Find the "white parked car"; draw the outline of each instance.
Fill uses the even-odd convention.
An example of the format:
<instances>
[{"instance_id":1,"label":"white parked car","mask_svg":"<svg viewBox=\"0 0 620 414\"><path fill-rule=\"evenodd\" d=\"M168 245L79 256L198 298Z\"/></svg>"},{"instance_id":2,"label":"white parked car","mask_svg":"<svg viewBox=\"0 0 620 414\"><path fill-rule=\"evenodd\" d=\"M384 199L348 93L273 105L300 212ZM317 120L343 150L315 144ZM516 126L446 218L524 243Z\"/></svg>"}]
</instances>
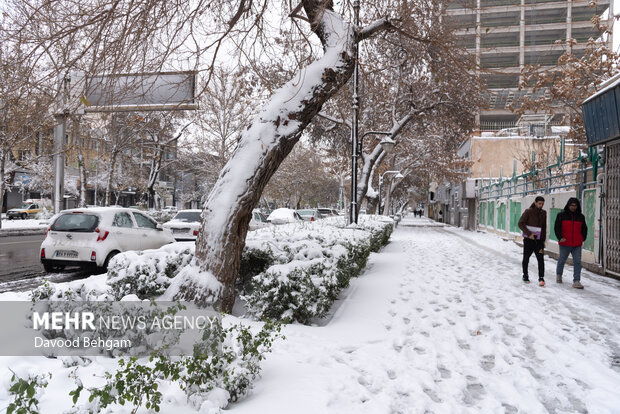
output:
<instances>
[{"instance_id":1,"label":"white parked car","mask_svg":"<svg viewBox=\"0 0 620 414\"><path fill-rule=\"evenodd\" d=\"M191 210L181 210L174 216L172 220L163 224L163 228L170 230L177 241L191 241L196 240L200 224L200 219L202 210L196 209Z\"/></svg>"},{"instance_id":2,"label":"white parked car","mask_svg":"<svg viewBox=\"0 0 620 414\"><path fill-rule=\"evenodd\" d=\"M296 210L297 212L301 217L304 221L314 221L323 218L321 214L320 209L299 209L301 210Z\"/></svg>"},{"instance_id":3,"label":"white parked car","mask_svg":"<svg viewBox=\"0 0 620 414\"><path fill-rule=\"evenodd\" d=\"M295 210L286 208L279 208L271 212L267 219L270 223L275 224L282 224L298 222L303 220L299 214Z\"/></svg>"},{"instance_id":4,"label":"white parked car","mask_svg":"<svg viewBox=\"0 0 620 414\"><path fill-rule=\"evenodd\" d=\"M254 209L252 213L252 218L250 221L249 226L249 230L256 230L256 229L265 227L269 225L269 223L266 216L258 210Z\"/></svg>"},{"instance_id":5,"label":"white parked car","mask_svg":"<svg viewBox=\"0 0 620 414\"><path fill-rule=\"evenodd\" d=\"M52 219L51 223L41 247L40 254L41 262L47 272L62 270L66 266L79 266L85 268L96 268L107 269L110 259L118 253L130 250L138 250L155 249L174 241L172 234L141 211L133 209L117 207L97 207L95 208L81 208L62 211Z\"/></svg>"}]
</instances>

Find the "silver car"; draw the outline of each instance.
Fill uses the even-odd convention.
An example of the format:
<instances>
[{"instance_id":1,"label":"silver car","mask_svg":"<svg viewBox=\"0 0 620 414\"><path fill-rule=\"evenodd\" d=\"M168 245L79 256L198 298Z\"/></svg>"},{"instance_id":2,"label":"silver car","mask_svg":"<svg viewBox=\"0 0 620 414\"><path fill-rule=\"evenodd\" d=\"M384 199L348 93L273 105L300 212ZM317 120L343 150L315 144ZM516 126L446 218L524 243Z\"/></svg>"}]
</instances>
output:
<instances>
[{"instance_id":1,"label":"silver car","mask_svg":"<svg viewBox=\"0 0 620 414\"><path fill-rule=\"evenodd\" d=\"M195 241L197 237L200 226L200 222L202 210L198 209L187 210L180 210L173 218L173 219L163 224L163 227L170 230L176 241Z\"/></svg>"}]
</instances>

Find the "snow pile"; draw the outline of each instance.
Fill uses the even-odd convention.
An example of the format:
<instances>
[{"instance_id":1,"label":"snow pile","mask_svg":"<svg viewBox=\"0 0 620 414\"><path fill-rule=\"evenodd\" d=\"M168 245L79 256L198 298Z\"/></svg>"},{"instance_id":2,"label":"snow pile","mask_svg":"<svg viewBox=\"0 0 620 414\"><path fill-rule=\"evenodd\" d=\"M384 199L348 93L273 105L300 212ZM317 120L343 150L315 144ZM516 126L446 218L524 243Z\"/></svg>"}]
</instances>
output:
<instances>
[{"instance_id":1,"label":"snow pile","mask_svg":"<svg viewBox=\"0 0 620 414\"><path fill-rule=\"evenodd\" d=\"M17 230L34 229L39 229L47 227L50 223L46 220L42 221L38 219L14 220L8 220L2 219L2 226L1 230L14 230L19 229Z\"/></svg>"}]
</instances>

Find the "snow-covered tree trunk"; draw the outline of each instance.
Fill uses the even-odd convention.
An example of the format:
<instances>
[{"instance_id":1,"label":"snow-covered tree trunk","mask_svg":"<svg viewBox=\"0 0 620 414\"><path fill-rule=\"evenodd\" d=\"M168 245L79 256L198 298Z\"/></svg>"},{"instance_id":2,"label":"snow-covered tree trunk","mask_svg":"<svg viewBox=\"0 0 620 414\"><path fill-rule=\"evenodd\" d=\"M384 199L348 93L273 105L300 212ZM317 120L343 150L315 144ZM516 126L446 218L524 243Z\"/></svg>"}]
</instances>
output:
<instances>
[{"instance_id":1,"label":"snow-covered tree trunk","mask_svg":"<svg viewBox=\"0 0 620 414\"><path fill-rule=\"evenodd\" d=\"M386 186L386 191L385 202L384 215L390 215L391 200L391 196L393 188L393 180L391 180L389 184L389 185Z\"/></svg>"},{"instance_id":2,"label":"snow-covered tree trunk","mask_svg":"<svg viewBox=\"0 0 620 414\"><path fill-rule=\"evenodd\" d=\"M110 206L111 202L112 184L113 183L114 171L116 167L117 157L118 154L116 148L113 148L111 155L111 157L108 177L107 179L105 197L105 206Z\"/></svg>"},{"instance_id":3,"label":"snow-covered tree trunk","mask_svg":"<svg viewBox=\"0 0 620 414\"><path fill-rule=\"evenodd\" d=\"M201 227L196 244L196 257L203 272L213 274L221 284L219 292L209 292L218 296L220 310L231 312L235 298L235 284L252 210L257 204L264 188L281 163L295 146L304 130L326 101L343 86L352 74L354 65L353 48L356 41L354 28L343 21L342 17L333 11L331 2L326 3L321 0L303 0L303 6L312 28L323 44L324 55L304 69L302 75L287 83L274 94L244 132L231 158L220 173L218 179L209 195L201 216ZM180 294L185 298L201 302L208 298L208 292L204 292L199 281L188 279Z\"/></svg>"},{"instance_id":4,"label":"snow-covered tree trunk","mask_svg":"<svg viewBox=\"0 0 620 414\"><path fill-rule=\"evenodd\" d=\"M398 211L398 213L402 215L404 210L406 207L410 202L410 200L408 200L404 202L401 206Z\"/></svg>"},{"instance_id":5,"label":"snow-covered tree trunk","mask_svg":"<svg viewBox=\"0 0 620 414\"><path fill-rule=\"evenodd\" d=\"M377 145L370 154L364 154L362 158L363 162L361 174L357 187L357 197L359 204L365 198L368 191L377 166L379 165L387 154L380 145ZM375 200L368 199L367 201L369 206L372 204L376 206L377 200L375 196ZM369 212L368 207L366 212Z\"/></svg>"},{"instance_id":6,"label":"snow-covered tree trunk","mask_svg":"<svg viewBox=\"0 0 620 414\"><path fill-rule=\"evenodd\" d=\"M86 199L87 179L87 172L85 167L85 163L84 156L80 148L77 152L80 179L79 198L79 207L86 207L87 203Z\"/></svg>"}]
</instances>

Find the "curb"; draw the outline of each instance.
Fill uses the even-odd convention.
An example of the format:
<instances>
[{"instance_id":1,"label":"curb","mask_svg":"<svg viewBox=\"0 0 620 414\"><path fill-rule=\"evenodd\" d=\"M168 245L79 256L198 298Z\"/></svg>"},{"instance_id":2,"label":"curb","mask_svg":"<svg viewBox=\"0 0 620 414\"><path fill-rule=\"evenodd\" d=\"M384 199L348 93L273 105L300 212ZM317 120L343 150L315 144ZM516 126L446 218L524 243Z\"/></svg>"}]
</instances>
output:
<instances>
[{"instance_id":1,"label":"curb","mask_svg":"<svg viewBox=\"0 0 620 414\"><path fill-rule=\"evenodd\" d=\"M18 236L29 235L38 235L46 233L47 227L43 227L41 228L19 229L0 229L0 237Z\"/></svg>"}]
</instances>

